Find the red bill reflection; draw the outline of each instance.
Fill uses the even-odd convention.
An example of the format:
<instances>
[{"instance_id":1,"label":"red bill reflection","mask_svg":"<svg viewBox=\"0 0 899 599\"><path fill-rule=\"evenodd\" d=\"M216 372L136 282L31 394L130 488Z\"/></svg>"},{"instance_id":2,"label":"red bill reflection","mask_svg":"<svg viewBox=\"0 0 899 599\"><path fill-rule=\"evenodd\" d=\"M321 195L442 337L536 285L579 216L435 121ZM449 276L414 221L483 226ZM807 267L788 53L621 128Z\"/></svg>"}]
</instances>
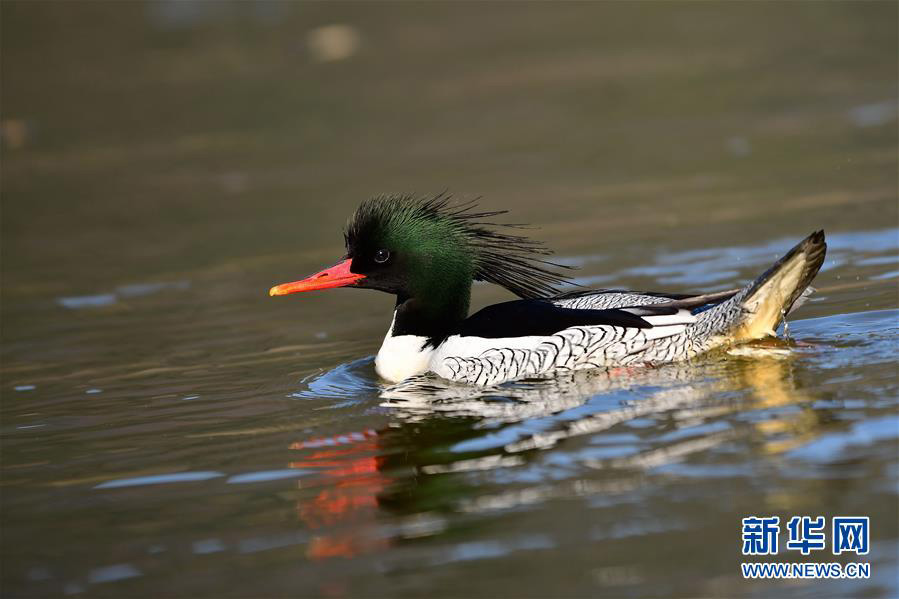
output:
<instances>
[{"instance_id":1,"label":"red bill reflection","mask_svg":"<svg viewBox=\"0 0 899 599\"><path fill-rule=\"evenodd\" d=\"M346 558L386 548L390 541L379 533L377 520L378 496L393 482L378 470L383 458L379 457L378 433L371 429L365 431L292 443L289 448L293 450L315 450L300 460L290 462L288 467L319 471L319 476L313 481L303 481L297 484L304 489L311 485L323 487L314 498L300 501L297 506L298 516L315 535L307 548L307 556L311 559Z\"/></svg>"}]
</instances>

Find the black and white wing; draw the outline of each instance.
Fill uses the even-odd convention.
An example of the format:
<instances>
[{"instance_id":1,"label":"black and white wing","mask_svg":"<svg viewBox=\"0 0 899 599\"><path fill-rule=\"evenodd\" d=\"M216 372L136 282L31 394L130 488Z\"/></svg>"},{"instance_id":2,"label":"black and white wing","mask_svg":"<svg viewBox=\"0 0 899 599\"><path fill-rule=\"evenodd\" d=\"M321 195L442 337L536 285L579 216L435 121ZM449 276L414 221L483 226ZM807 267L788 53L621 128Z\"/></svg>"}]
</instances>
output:
<instances>
[{"instance_id":1,"label":"black and white wing","mask_svg":"<svg viewBox=\"0 0 899 599\"><path fill-rule=\"evenodd\" d=\"M492 385L511 380L542 376L557 372L624 365L642 361L640 354L657 340L679 335L696 320L689 310L676 307L657 307L650 305L606 310L565 308L549 301L527 300L495 305L485 309L466 320L458 334L450 336L436 350L431 360L431 371L448 380L479 385Z\"/></svg>"}]
</instances>

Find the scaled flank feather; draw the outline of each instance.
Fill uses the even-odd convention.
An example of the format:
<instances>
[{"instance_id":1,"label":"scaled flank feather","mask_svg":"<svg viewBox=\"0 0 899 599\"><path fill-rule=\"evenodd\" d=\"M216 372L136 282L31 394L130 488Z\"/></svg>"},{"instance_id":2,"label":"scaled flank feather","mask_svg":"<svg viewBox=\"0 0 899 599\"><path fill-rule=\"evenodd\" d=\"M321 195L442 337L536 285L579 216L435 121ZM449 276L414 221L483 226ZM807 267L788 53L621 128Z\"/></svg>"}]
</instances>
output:
<instances>
[{"instance_id":1,"label":"scaled flank feather","mask_svg":"<svg viewBox=\"0 0 899 599\"><path fill-rule=\"evenodd\" d=\"M570 268L538 258L553 253L540 242L521 236L504 233L495 228L522 228L522 225L493 223L485 220L508 212L504 210L478 212L476 200L453 203L450 194L442 193L432 197L417 197L410 195L382 195L364 201L350 218L345 231L345 238L349 244L350 240L360 237L371 227L399 228L428 223L445 224L453 235L453 241L464 243L462 250L472 254L475 270L474 279L494 283L523 298L549 297L558 294L557 285L570 283L565 276L546 267Z\"/></svg>"}]
</instances>

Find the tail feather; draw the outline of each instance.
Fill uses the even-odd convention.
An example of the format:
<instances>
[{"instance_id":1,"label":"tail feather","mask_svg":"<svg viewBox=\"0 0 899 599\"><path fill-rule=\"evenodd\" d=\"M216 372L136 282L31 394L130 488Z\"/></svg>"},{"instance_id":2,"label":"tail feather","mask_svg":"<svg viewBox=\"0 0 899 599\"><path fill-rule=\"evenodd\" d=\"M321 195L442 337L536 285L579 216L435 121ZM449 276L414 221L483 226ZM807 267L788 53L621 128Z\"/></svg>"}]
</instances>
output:
<instances>
[{"instance_id":1,"label":"tail feather","mask_svg":"<svg viewBox=\"0 0 899 599\"><path fill-rule=\"evenodd\" d=\"M783 317L801 304L812 291L809 286L824 262L826 251L825 235L822 229L813 233L793 248L755 281L745 292L738 295L743 314L734 333L736 340L746 340L755 339L774 334Z\"/></svg>"}]
</instances>

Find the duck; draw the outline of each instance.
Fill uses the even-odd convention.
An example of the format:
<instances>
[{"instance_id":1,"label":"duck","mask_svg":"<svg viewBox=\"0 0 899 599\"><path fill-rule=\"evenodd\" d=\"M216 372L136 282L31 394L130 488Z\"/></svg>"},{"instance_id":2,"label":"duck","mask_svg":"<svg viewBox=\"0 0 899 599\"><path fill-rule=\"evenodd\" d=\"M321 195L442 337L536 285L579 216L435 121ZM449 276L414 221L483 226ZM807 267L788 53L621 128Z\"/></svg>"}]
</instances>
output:
<instances>
[{"instance_id":1,"label":"duck","mask_svg":"<svg viewBox=\"0 0 899 599\"><path fill-rule=\"evenodd\" d=\"M540 242L518 234L523 225L495 223L495 219L508 211L479 209L477 201L457 201L446 193L430 196L407 194L378 195L362 202L348 220L344 230L345 256L335 265L297 281L275 285L268 293L275 296L337 288L373 289L396 296L392 320L374 362L376 374L391 384L418 377L436 376L454 383L486 387L517 380L549 378L578 370L647 367L689 360L716 349L776 335L780 323L814 290L809 286L823 264L827 248L823 229L810 234L754 280L739 288L718 292L693 294L581 288L571 283L566 267L549 261L550 251ZM484 281L504 288L519 298L491 305L469 315L473 282ZM567 284L575 290L560 291Z\"/></svg>"}]
</instances>

